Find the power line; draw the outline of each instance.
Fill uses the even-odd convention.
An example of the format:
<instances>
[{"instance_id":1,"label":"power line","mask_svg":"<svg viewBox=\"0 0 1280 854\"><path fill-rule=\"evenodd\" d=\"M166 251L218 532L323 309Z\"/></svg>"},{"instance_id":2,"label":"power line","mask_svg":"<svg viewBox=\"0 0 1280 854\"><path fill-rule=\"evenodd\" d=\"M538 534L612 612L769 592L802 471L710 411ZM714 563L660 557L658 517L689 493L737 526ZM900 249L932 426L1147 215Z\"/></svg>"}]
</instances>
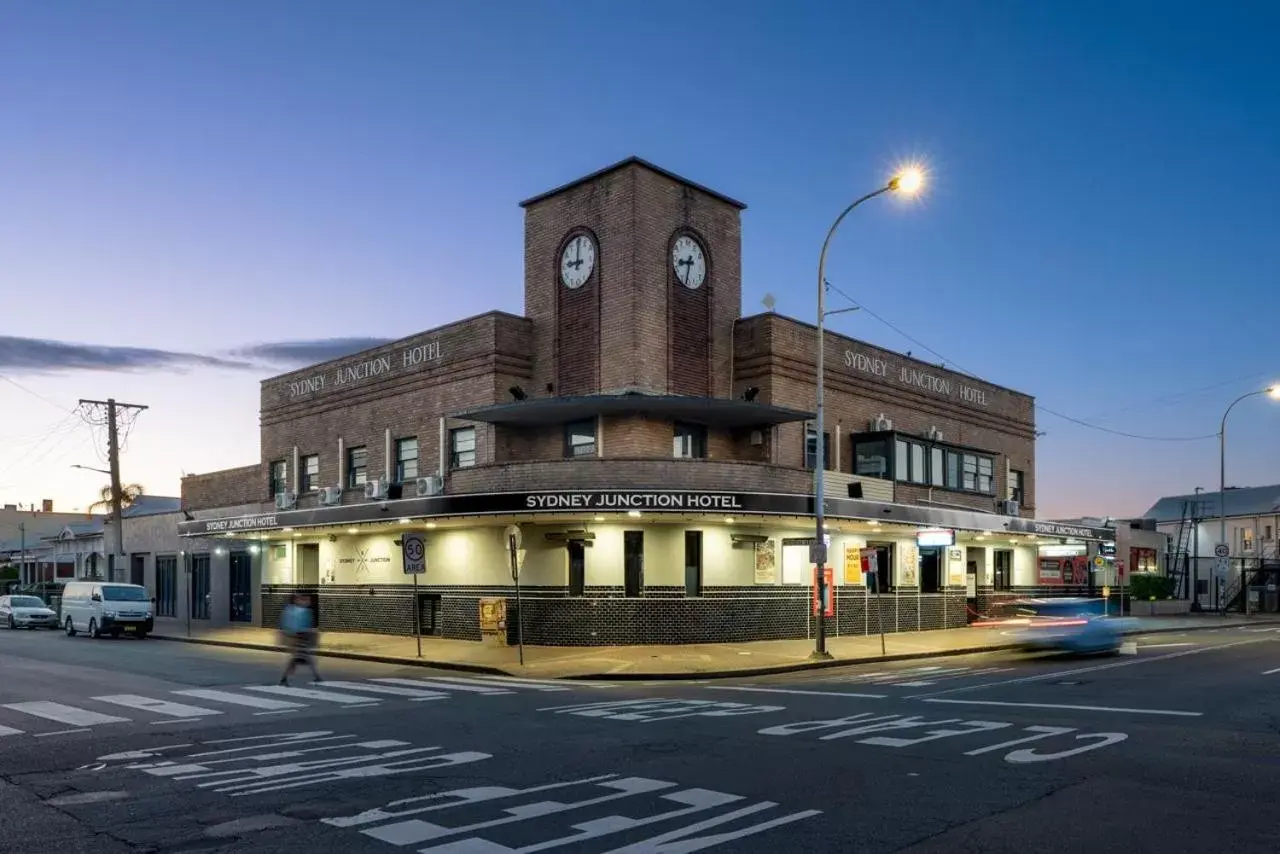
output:
<instances>
[{"instance_id":1,"label":"power line","mask_svg":"<svg viewBox=\"0 0 1280 854\"><path fill-rule=\"evenodd\" d=\"M47 398L4 374L0 374L0 380L5 382L25 393L63 412L74 412L74 409L70 409Z\"/></svg>"},{"instance_id":2,"label":"power line","mask_svg":"<svg viewBox=\"0 0 1280 854\"><path fill-rule=\"evenodd\" d=\"M1048 414L1084 427L1117 436L1145 441L1176 442L1200 441L1218 438L1218 433L1182 437L1152 436L1126 432L1091 423L1065 414L1036 402L1035 407ZM961 367L945 356L907 333L870 309L862 302L855 300L842 290L829 282L825 282L826 287L840 295L857 307L882 323L907 340L940 359L950 369L982 381L980 376Z\"/></svg>"},{"instance_id":3,"label":"power line","mask_svg":"<svg viewBox=\"0 0 1280 854\"><path fill-rule=\"evenodd\" d=\"M77 431L73 422L78 413L73 409L59 422L51 428L28 450L17 455L6 465L0 469L0 475L6 474L12 470L19 461L32 465L41 461L65 442L72 435ZM53 444L41 450L41 446L52 439L56 439Z\"/></svg>"}]
</instances>

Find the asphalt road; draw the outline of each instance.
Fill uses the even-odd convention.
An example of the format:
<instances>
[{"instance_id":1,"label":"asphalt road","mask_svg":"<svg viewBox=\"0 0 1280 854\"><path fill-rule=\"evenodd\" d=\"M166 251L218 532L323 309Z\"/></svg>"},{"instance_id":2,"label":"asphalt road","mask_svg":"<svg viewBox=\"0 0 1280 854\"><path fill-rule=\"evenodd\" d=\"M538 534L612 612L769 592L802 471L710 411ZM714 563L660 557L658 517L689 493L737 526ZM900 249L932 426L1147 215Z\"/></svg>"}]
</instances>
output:
<instances>
[{"instance_id":1,"label":"asphalt road","mask_svg":"<svg viewBox=\"0 0 1280 854\"><path fill-rule=\"evenodd\" d=\"M1143 637L1127 654L1102 658L1033 657L1003 653L841 668L781 676L686 683L555 683L504 679L322 659L322 684L296 677L289 691L278 691L279 655L155 641L115 640L0 630L0 851L117 852L429 852L477 854L518 851L609 852L884 852L1277 851L1277 820L1269 793L1280 790L1280 628L1259 628Z\"/></svg>"}]
</instances>

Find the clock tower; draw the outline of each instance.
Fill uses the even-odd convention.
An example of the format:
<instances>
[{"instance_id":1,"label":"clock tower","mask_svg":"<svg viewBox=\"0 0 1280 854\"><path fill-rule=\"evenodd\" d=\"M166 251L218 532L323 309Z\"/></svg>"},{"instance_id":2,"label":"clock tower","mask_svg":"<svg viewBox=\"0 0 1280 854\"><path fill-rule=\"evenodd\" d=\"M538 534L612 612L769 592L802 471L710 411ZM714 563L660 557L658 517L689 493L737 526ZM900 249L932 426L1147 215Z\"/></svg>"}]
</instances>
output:
<instances>
[{"instance_id":1,"label":"clock tower","mask_svg":"<svg viewBox=\"0 0 1280 854\"><path fill-rule=\"evenodd\" d=\"M521 203L525 211L525 313L534 323L534 393L566 396L635 393L729 398L733 327L741 308L740 256L741 246L740 215L744 204L634 157Z\"/></svg>"}]
</instances>

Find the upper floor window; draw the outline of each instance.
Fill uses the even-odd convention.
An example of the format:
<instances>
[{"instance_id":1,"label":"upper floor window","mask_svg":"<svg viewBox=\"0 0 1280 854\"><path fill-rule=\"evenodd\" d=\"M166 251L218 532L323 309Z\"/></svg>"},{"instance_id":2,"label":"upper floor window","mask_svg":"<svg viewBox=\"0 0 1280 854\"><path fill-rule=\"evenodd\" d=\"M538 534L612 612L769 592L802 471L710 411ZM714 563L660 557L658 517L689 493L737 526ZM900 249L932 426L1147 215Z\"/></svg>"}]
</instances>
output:
<instances>
[{"instance_id":1,"label":"upper floor window","mask_svg":"<svg viewBox=\"0 0 1280 854\"><path fill-rule=\"evenodd\" d=\"M806 427L804 457L804 468L812 470L816 467L818 438L816 426L809 423ZM827 431L823 431L823 456L824 470L831 470L831 434Z\"/></svg>"},{"instance_id":2,"label":"upper floor window","mask_svg":"<svg viewBox=\"0 0 1280 854\"><path fill-rule=\"evenodd\" d=\"M862 438L855 436L853 441L855 474L894 480L898 482L995 495L994 458L989 455L956 449L926 441L885 433ZM1018 472L1011 485L1022 492L1022 474ZM806 464L811 462L807 454Z\"/></svg>"},{"instance_id":3,"label":"upper floor window","mask_svg":"<svg viewBox=\"0 0 1280 854\"><path fill-rule=\"evenodd\" d=\"M674 458L705 458L707 454L707 430L706 426L684 423L676 423L674 427L673 454Z\"/></svg>"},{"instance_id":4,"label":"upper floor window","mask_svg":"<svg viewBox=\"0 0 1280 854\"><path fill-rule=\"evenodd\" d=\"M450 451L450 468L458 468L471 467L476 464L476 433L474 427L452 428L449 433Z\"/></svg>"},{"instance_id":5,"label":"upper floor window","mask_svg":"<svg viewBox=\"0 0 1280 854\"><path fill-rule=\"evenodd\" d=\"M346 487L354 489L362 486L366 483L367 475L367 462L368 454L365 445L348 449L347 457Z\"/></svg>"},{"instance_id":6,"label":"upper floor window","mask_svg":"<svg viewBox=\"0 0 1280 854\"><path fill-rule=\"evenodd\" d=\"M315 491L319 488L319 455L307 455L300 458L300 491L305 493Z\"/></svg>"},{"instance_id":7,"label":"upper floor window","mask_svg":"<svg viewBox=\"0 0 1280 854\"><path fill-rule=\"evenodd\" d=\"M855 464L854 473L861 476L887 479L891 479L890 470L890 459L889 438L881 438L855 441L854 450Z\"/></svg>"},{"instance_id":8,"label":"upper floor window","mask_svg":"<svg viewBox=\"0 0 1280 854\"><path fill-rule=\"evenodd\" d=\"M277 460L270 463L269 478L269 490L272 497L278 494L288 491L288 465L286 460Z\"/></svg>"},{"instance_id":9,"label":"upper floor window","mask_svg":"<svg viewBox=\"0 0 1280 854\"><path fill-rule=\"evenodd\" d=\"M1010 499L1017 502L1021 506L1024 502L1025 491L1024 484L1024 474L1021 470L1011 469L1010 474L1009 495Z\"/></svg>"},{"instance_id":10,"label":"upper floor window","mask_svg":"<svg viewBox=\"0 0 1280 854\"><path fill-rule=\"evenodd\" d=\"M419 474L419 456L418 439L414 437L407 437L395 440L395 477L397 483L404 483L417 478Z\"/></svg>"},{"instance_id":11,"label":"upper floor window","mask_svg":"<svg viewBox=\"0 0 1280 854\"><path fill-rule=\"evenodd\" d=\"M586 419L565 425L564 452L565 457L586 457L595 456L597 452L597 438L596 431L597 427L595 419Z\"/></svg>"}]
</instances>

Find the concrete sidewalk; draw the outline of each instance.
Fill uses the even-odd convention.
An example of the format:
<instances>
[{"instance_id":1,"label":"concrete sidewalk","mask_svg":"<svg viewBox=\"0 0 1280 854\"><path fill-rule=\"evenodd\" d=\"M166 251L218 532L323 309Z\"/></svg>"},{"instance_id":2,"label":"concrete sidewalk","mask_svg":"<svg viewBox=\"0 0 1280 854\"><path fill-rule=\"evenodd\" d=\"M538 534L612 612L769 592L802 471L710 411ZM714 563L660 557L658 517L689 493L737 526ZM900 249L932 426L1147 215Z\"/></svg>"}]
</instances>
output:
<instances>
[{"instance_id":1,"label":"concrete sidewalk","mask_svg":"<svg viewBox=\"0 0 1280 854\"><path fill-rule=\"evenodd\" d=\"M1012 648L1012 626L970 628L884 635L883 652L880 635L827 638L831 661L810 661L813 640L764 641L735 644L699 644L672 646L573 647L525 646L523 667L515 647L490 646L477 642L422 637L420 658L415 638L374 634L322 632L317 654L329 657L531 678L558 679L665 680L717 678L768 674L875 661L898 660L980 652ZM277 630L252 627L205 629L193 628L189 637L181 621L158 618L153 638L239 648L284 651ZM1179 616L1132 618L1131 634L1200 630L1280 624L1280 617Z\"/></svg>"}]
</instances>

